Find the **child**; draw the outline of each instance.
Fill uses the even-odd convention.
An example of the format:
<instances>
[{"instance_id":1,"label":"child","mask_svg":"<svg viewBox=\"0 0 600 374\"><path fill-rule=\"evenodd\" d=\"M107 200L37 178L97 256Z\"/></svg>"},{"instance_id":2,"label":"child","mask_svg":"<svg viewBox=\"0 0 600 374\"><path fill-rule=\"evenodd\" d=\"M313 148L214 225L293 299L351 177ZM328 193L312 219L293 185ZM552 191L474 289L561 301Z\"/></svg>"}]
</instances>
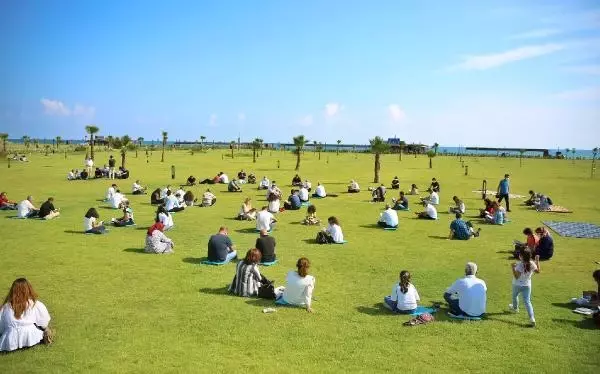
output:
<instances>
[{"instance_id":1,"label":"child","mask_svg":"<svg viewBox=\"0 0 600 374\"><path fill-rule=\"evenodd\" d=\"M304 225L318 225L320 222L316 215L316 209L315 205L310 205L307 209L307 213L306 217L303 222Z\"/></svg>"},{"instance_id":2,"label":"child","mask_svg":"<svg viewBox=\"0 0 600 374\"><path fill-rule=\"evenodd\" d=\"M128 200L124 202L123 211L123 217L122 217L118 219L112 218L111 221L115 227L121 227L133 225L135 224L133 217L133 210L130 208Z\"/></svg>"},{"instance_id":3,"label":"child","mask_svg":"<svg viewBox=\"0 0 600 374\"><path fill-rule=\"evenodd\" d=\"M415 312L417 307L417 303L420 299L418 292L411 282L411 275L408 271L404 270L400 272L399 279L399 283L393 287L391 296L386 296L384 299L384 306L393 311L402 314L411 314Z\"/></svg>"},{"instance_id":4,"label":"child","mask_svg":"<svg viewBox=\"0 0 600 374\"><path fill-rule=\"evenodd\" d=\"M509 304L509 309L516 314L518 311L518 295L522 294L524 304L530 319L531 326L535 327L536 323L533 309L530 298L531 296L531 280L533 273L540 273L539 255L535 257L535 262L531 261L532 253L529 248L526 248L521 251L519 256L520 262L512 264L513 279L512 284L512 304Z\"/></svg>"}]
</instances>

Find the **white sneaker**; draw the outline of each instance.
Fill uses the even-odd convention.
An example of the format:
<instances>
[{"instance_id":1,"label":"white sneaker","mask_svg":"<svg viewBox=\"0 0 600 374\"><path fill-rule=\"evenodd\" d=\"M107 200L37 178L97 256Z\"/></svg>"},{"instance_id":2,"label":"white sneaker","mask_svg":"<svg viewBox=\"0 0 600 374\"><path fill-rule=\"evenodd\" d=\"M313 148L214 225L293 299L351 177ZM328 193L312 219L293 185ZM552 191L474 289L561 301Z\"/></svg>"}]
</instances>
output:
<instances>
[{"instance_id":1,"label":"white sneaker","mask_svg":"<svg viewBox=\"0 0 600 374\"><path fill-rule=\"evenodd\" d=\"M536 323L535 319L531 319L530 322L531 327L536 327Z\"/></svg>"},{"instance_id":2,"label":"white sneaker","mask_svg":"<svg viewBox=\"0 0 600 374\"><path fill-rule=\"evenodd\" d=\"M509 304L508 307L510 311L510 312L515 313L519 313L517 312L519 311L517 307L516 310L513 306L513 304Z\"/></svg>"}]
</instances>

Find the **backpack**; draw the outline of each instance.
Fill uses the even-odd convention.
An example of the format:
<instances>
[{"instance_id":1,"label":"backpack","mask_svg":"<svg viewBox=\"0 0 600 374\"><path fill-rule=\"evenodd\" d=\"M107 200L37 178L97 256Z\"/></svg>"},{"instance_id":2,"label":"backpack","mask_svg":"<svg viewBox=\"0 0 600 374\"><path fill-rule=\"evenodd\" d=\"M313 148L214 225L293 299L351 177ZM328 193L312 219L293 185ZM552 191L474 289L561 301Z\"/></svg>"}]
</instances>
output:
<instances>
[{"instance_id":1,"label":"backpack","mask_svg":"<svg viewBox=\"0 0 600 374\"><path fill-rule=\"evenodd\" d=\"M258 297L261 298L273 300L276 298L275 291L274 281L270 281L263 277L261 281L261 285L259 288L258 293Z\"/></svg>"},{"instance_id":2,"label":"backpack","mask_svg":"<svg viewBox=\"0 0 600 374\"><path fill-rule=\"evenodd\" d=\"M329 243L329 239L326 233L322 231L319 231L316 237L316 242L319 244L327 244Z\"/></svg>"}]
</instances>

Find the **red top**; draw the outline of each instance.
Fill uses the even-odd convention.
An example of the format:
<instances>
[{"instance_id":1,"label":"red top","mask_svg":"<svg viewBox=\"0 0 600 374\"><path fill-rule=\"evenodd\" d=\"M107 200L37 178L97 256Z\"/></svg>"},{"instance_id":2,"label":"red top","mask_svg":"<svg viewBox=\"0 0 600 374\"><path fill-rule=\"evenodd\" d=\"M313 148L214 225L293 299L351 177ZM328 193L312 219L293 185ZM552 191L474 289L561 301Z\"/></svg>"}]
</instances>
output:
<instances>
[{"instance_id":1,"label":"red top","mask_svg":"<svg viewBox=\"0 0 600 374\"><path fill-rule=\"evenodd\" d=\"M531 236L527 236L527 247L531 248L529 249L534 249L537 247L539 239L536 235L529 235Z\"/></svg>"},{"instance_id":2,"label":"red top","mask_svg":"<svg viewBox=\"0 0 600 374\"><path fill-rule=\"evenodd\" d=\"M6 196L0 196L0 206L7 205L5 204L9 204L11 203L7 198Z\"/></svg>"}]
</instances>

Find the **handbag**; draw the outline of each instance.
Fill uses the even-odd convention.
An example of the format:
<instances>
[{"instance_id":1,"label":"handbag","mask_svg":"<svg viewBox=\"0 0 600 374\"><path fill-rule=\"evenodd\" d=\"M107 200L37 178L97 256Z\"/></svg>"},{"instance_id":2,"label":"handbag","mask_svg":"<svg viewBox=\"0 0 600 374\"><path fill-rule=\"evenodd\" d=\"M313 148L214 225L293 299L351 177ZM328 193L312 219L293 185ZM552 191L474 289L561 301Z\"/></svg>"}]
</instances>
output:
<instances>
[{"instance_id":1,"label":"handbag","mask_svg":"<svg viewBox=\"0 0 600 374\"><path fill-rule=\"evenodd\" d=\"M261 280L261 284L258 291L258 297L261 298L273 300L276 298L275 291L274 281L270 281L267 279L263 277Z\"/></svg>"},{"instance_id":2,"label":"handbag","mask_svg":"<svg viewBox=\"0 0 600 374\"><path fill-rule=\"evenodd\" d=\"M36 328L37 328L42 331L43 331L42 343L46 345L50 345L54 342L55 338L55 333L53 329L51 329L48 325L45 329L35 324Z\"/></svg>"}]
</instances>

